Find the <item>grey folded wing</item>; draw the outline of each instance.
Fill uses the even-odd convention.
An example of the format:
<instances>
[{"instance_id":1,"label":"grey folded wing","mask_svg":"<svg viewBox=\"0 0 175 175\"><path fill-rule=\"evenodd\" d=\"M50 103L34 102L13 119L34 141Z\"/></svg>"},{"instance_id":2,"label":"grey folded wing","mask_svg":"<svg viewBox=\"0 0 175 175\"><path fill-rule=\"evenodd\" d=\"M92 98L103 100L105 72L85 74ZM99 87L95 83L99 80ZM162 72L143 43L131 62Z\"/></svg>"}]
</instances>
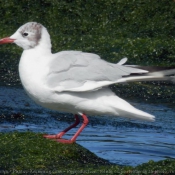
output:
<instances>
[{"instance_id":1,"label":"grey folded wing","mask_svg":"<svg viewBox=\"0 0 175 175\"><path fill-rule=\"evenodd\" d=\"M77 91L75 92L86 91L95 90L108 85L116 83L118 80L124 76L130 75L132 73L144 73L148 72L140 69L122 66L122 63L126 63L126 59L124 59L117 64L110 63L103 60L97 55L96 54L86 53L78 51L64 51L56 54L55 55L53 60L50 65L50 71L47 77L47 86L59 92L66 91Z\"/></svg>"}]
</instances>

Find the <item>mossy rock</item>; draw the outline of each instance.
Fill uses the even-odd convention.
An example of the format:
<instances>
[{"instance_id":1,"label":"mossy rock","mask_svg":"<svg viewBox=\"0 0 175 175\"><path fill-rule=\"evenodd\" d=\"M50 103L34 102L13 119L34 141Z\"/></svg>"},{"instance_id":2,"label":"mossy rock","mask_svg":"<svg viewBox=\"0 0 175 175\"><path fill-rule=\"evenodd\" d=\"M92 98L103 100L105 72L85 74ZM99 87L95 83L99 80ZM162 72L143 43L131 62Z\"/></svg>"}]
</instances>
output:
<instances>
[{"instance_id":1,"label":"mossy rock","mask_svg":"<svg viewBox=\"0 0 175 175\"><path fill-rule=\"evenodd\" d=\"M7 170L11 171L16 170L29 170L33 169L38 170L42 169L43 170L58 170L63 168L69 169L74 168L83 167L89 164L96 166L99 165L106 165L110 163L103 159L97 157L97 156L81 146L75 143L73 144L63 144L50 140L43 138L42 134L38 134L30 132L21 133L17 132L7 133L6 134L2 133L0 135L0 156L1 154L0 161L0 170Z\"/></svg>"},{"instance_id":2,"label":"mossy rock","mask_svg":"<svg viewBox=\"0 0 175 175\"><path fill-rule=\"evenodd\" d=\"M135 172L135 174L141 174L145 175L150 174L163 175L168 174L166 175L175 174L175 160L173 159L165 159L167 160L163 160L158 162L150 161L147 163L145 163L141 165L137 166L133 172Z\"/></svg>"},{"instance_id":3,"label":"mossy rock","mask_svg":"<svg viewBox=\"0 0 175 175\"><path fill-rule=\"evenodd\" d=\"M60 175L69 174L84 174L88 175L93 174L119 174L123 175L140 174L150 174L150 172L159 174L175 172L175 160L171 160L169 159L157 162L151 161L147 163L140 165L136 167L126 166L120 166L109 163L108 161L98 157L90 151L75 143L73 144L63 144L50 140L43 138L42 134L39 134L31 132L25 132L21 133L17 132L12 132L10 133L1 133L0 136L0 174L10 174L14 175L21 174L35 175L38 174L62 174Z\"/></svg>"}]
</instances>

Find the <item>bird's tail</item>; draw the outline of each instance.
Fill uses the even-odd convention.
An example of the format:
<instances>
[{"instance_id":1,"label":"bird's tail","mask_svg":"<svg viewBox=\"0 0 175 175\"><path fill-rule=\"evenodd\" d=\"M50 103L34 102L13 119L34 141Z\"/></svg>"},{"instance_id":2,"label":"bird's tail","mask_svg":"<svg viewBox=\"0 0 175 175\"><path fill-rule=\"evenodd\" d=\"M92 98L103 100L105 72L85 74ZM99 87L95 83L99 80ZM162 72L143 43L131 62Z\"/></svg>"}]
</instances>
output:
<instances>
[{"instance_id":1,"label":"bird's tail","mask_svg":"<svg viewBox=\"0 0 175 175\"><path fill-rule=\"evenodd\" d=\"M129 67L136 68L149 71L148 73L138 74L140 73L135 73L128 76L124 77L118 80L120 81L117 82L124 82L141 81L170 81L175 82L175 76L172 75L175 75L175 67L164 67L148 66L143 66L133 65L135 66L130 65L126 65L126 67Z\"/></svg>"}]
</instances>

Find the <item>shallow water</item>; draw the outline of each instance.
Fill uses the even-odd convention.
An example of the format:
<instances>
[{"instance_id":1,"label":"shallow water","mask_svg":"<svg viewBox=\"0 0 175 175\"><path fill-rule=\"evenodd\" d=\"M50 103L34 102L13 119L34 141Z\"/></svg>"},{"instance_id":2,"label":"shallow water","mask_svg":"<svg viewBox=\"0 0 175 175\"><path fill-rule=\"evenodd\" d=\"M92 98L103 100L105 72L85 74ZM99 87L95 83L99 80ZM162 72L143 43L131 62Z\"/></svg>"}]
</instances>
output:
<instances>
[{"instance_id":1,"label":"shallow water","mask_svg":"<svg viewBox=\"0 0 175 175\"><path fill-rule=\"evenodd\" d=\"M167 158L175 158L175 107L168 107L164 105L139 103L135 101L130 101L130 103L138 108L148 112L156 116L156 122L144 122L106 116L101 117L95 116L89 116L90 123L89 124L77 139L77 143L93 152L100 157L121 165L128 165L135 166L139 164L147 162L150 160L158 161ZM65 113L59 113L54 111L50 111L38 106L30 100L22 88L0 86L0 132L21 131L19 132L30 131L54 134L62 130L75 121L73 115ZM68 132L65 138L70 138L77 128L75 128Z\"/></svg>"}]
</instances>

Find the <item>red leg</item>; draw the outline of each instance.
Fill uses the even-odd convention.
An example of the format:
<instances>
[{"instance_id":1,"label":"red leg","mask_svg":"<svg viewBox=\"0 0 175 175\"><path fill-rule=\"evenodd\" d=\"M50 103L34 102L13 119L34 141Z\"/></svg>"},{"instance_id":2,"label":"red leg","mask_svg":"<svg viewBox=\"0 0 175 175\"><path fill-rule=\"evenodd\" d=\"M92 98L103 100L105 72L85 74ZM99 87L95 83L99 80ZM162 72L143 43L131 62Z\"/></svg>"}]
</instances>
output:
<instances>
[{"instance_id":1,"label":"red leg","mask_svg":"<svg viewBox=\"0 0 175 175\"><path fill-rule=\"evenodd\" d=\"M55 135L44 135L43 137L51 139L59 139L60 138L67 132L71 129L77 126L80 122L78 115L73 116L75 117L75 123L74 123L67 128L61 132Z\"/></svg>"},{"instance_id":2,"label":"red leg","mask_svg":"<svg viewBox=\"0 0 175 175\"><path fill-rule=\"evenodd\" d=\"M72 143L76 141L76 139L82 131L86 126L88 123L89 122L87 117L84 113L82 116L83 120L83 124L82 125L72 138L70 140L62 139L61 138L65 133L74 127L78 125L80 121L79 120L78 115L75 115L76 120L74 124L70 126L63 131L56 135L45 135L44 137L46 138L53 139L59 142L64 143Z\"/></svg>"}]
</instances>

